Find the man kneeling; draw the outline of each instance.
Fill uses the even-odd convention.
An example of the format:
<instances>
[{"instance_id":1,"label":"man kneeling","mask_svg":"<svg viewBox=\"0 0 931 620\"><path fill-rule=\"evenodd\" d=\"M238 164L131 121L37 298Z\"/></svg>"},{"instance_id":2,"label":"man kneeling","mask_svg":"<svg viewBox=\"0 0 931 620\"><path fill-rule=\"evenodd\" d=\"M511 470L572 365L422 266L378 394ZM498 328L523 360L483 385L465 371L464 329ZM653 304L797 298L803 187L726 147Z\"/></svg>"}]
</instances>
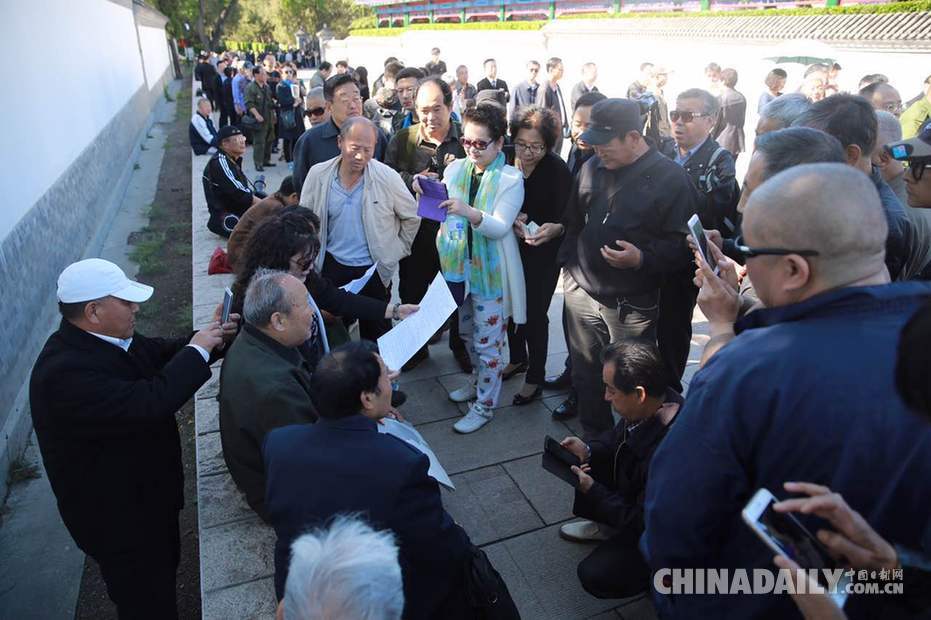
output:
<instances>
[{"instance_id":1,"label":"man kneeling","mask_svg":"<svg viewBox=\"0 0 931 620\"><path fill-rule=\"evenodd\" d=\"M578 437L568 437L560 443L582 460L582 468L572 467L579 478L573 509L574 514L589 520L564 524L560 530L561 537L576 542L600 542L594 551L578 565L578 576L585 590L598 598L627 598L645 591L649 585L650 571L637 546L644 529L643 506L649 463L684 399L670 388L663 362L654 344L629 341L609 344L602 355L605 399L621 417L620 423L587 445Z\"/></svg>"}]
</instances>

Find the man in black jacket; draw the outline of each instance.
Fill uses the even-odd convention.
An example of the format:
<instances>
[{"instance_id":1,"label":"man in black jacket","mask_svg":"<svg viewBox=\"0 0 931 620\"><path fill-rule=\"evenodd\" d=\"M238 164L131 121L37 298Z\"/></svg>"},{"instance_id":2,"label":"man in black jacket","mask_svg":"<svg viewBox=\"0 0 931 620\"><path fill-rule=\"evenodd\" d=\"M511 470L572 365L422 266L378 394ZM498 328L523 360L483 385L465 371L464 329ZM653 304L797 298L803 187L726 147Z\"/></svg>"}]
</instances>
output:
<instances>
[{"instance_id":1,"label":"man in black jacket","mask_svg":"<svg viewBox=\"0 0 931 620\"><path fill-rule=\"evenodd\" d=\"M33 369L30 387L31 414L46 470L63 520L77 546L99 563L109 596L117 606L120 618L176 618L175 577L180 551L177 515L183 505L183 476L180 441L174 413L209 379L212 354L235 332L237 317L221 327L218 313L210 327L178 340L152 339L134 332L135 314L154 289L128 279L118 266L100 259L87 259L70 265L59 275L57 296L63 320L58 330L49 337Z\"/></svg>"},{"instance_id":2,"label":"man in black jacket","mask_svg":"<svg viewBox=\"0 0 931 620\"><path fill-rule=\"evenodd\" d=\"M587 520L564 524L560 529L560 536L575 542L600 542L594 551L578 565L578 576L585 590L599 598L625 598L637 595L649 587L651 572L637 546L644 529L644 503L649 463L684 399L669 386L666 370L657 348L648 342L611 343L604 351L602 376L605 392L604 397L622 417L618 424L587 444L577 437L567 437L560 443L580 459L582 466L572 468L579 480L572 513Z\"/></svg>"},{"instance_id":3,"label":"man in black jacket","mask_svg":"<svg viewBox=\"0 0 931 620\"><path fill-rule=\"evenodd\" d=\"M220 129L217 136L218 150L208 162L203 173L202 180L205 197L210 215L207 224L209 230L220 236L229 237L239 219L248 208L260 201L259 197L254 195L251 184L241 169L242 156L246 148L245 137L240 129L233 124Z\"/></svg>"},{"instance_id":4,"label":"man in black jacket","mask_svg":"<svg viewBox=\"0 0 931 620\"><path fill-rule=\"evenodd\" d=\"M506 105L510 99L510 94L507 83L503 80L497 78L497 64L495 59L489 58L484 61L483 65L485 73L485 77L476 84L476 88L478 92L485 90L501 91L504 95L504 104Z\"/></svg>"},{"instance_id":5,"label":"man in black jacket","mask_svg":"<svg viewBox=\"0 0 931 620\"><path fill-rule=\"evenodd\" d=\"M666 276L683 271L692 261L685 240L688 219L697 209L697 193L684 170L652 148L643 138L639 105L631 100L607 99L592 106L590 127L580 138L595 148L596 155L583 165L565 212L565 236L558 260L563 267L566 326L569 336L573 384L578 392L578 408L585 435L591 437L613 426L609 406L601 399L600 352L608 343L640 338L655 340L660 288Z\"/></svg>"}]
</instances>

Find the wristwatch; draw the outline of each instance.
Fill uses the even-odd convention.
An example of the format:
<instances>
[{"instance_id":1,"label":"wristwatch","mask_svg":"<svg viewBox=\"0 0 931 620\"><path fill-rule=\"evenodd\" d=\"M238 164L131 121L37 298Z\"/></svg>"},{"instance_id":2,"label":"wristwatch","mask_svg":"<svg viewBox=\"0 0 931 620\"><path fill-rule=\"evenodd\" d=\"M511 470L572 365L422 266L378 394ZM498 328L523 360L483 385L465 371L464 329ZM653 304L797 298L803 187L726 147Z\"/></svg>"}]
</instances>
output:
<instances>
[{"instance_id":1,"label":"wristwatch","mask_svg":"<svg viewBox=\"0 0 931 620\"><path fill-rule=\"evenodd\" d=\"M392 319L396 321L402 320L399 313L400 303L396 303L393 305L392 312Z\"/></svg>"}]
</instances>

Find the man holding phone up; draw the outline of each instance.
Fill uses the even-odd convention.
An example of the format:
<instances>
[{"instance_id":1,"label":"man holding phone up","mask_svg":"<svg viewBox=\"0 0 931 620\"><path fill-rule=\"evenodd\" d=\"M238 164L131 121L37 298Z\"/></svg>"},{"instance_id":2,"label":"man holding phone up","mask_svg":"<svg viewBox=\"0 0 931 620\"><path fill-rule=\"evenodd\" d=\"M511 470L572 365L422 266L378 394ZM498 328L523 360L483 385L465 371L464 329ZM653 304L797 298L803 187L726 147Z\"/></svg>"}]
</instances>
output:
<instances>
[{"instance_id":1,"label":"man holding phone up","mask_svg":"<svg viewBox=\"0 0 931 620\"><path fill-rule=\"evenodd\" d=\"M589 127L580 138L593 147L596 154L583 165L565 211L565 237L557 260L563 268L566 321L572 367L572 382L578 393L578 408L585 435L589 438L614 427L609 405L601 397L601 350L610 342L621 342L640 338L655 342L660 288L666 275L680 272L689 266L690 256L685 239L689 217L698 210L698 194L685 171L644 141L639 105L624 99L607 99L593 105Z\"/></svg>"}]
</instances>

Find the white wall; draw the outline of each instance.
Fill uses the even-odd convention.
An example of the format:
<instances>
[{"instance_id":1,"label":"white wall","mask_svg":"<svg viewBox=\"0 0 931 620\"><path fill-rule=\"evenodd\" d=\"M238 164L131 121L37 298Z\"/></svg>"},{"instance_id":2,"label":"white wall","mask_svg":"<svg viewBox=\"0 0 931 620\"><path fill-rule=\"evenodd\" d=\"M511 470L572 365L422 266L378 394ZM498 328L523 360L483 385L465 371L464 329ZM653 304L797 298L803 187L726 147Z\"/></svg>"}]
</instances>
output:
<instances>
[{"instance_id":1,"label":"white wall","mask_svg":"<svg viewBox=\"0 0 931 620\"><path fill-rule=\"evenodd\" d=\"M105 0L26 0L4 10L0 26L0 56L19 68L21 74L8 76L5 90L4 127L0 135L0 170L3 176L4 199L0 214L0 240L6 237L15 225L127 102L144 82L133 13L130 9Z\"/></svg>"},{"instance_id":2,"label":"white wall","mask_svg":"<svg viewBox=\"0 0 931 620\"><path fill-rule=\"evenodd\" d=\"M169 65L169 52L165 29L143 26L139 26L139 39L141 47L147 87L151 89L153 84L159 80Z\"/></svg>"}]
</instances>

